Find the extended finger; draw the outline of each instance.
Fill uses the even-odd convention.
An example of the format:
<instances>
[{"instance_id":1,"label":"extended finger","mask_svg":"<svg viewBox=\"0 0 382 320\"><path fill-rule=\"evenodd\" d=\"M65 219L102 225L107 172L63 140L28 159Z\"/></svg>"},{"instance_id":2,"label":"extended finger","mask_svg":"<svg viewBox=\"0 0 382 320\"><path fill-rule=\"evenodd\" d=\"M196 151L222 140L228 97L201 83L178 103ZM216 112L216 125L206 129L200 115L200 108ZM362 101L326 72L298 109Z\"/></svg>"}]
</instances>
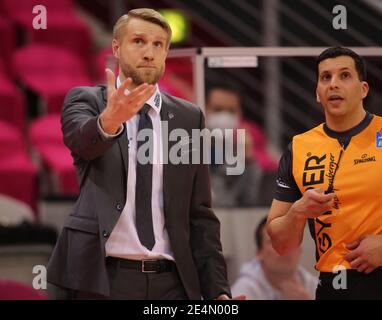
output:
<instances>
[{"instance_id":1,"label":"extended finger","mask_svg":"<svg viewBox=\"0 0 382 320\"><path fill-rule=\"evenodd\" d=\"M320 190L322 189L312 189L305 193L304 196L306 195L310 199L319 203L323 203L327 202L332 201L335 195L336 194L332 193L325 194Z\"/></svg>"},{"instance_id":2,"label":"extended finger","mask_svg":"<svg viewBox=\"0 0 382 320\"><path fill-rule=\"evenodd\" d=\"M131 100L130 100L132 105L134 106L134 111L137 112L141 109L146 101L153 95L155 91L155 87L151 86L153 87L148 87L142 91L134 95L133 99Z\"/></svg>"},{"instance_id":3,"label":"extended finger","mask_svg":"<svg viewBox=\"0 0 382 320\"><path fill-rule=\"evenodd\" d=\"M325 202L321 203L321 205L325 207L329 210L332 209L332 208L334 204L333 199L331 199Z\"/></svg>"},{"instance_id":4,"label":"extended finger","mask_svg":"<svg viewBox=\"0 0 382 320\"><path fill-rule=\"evenodd\" d=\"M363 261L363 259L361 257L357 257L357 258L351 261L350 264L353 269L357 269L358 267L362 265Z\"/></svg>"},{"instance_id":5,"label":"extended finger","mask_svg":"<svg viewBox=\"0 0 382 320\"><path fill-rule=\"evenodd\" d=\"M317 216L321 215L326 212L332 209L333 204L332 201L329 201L325 203L320 203L316 201L313 205L312 208L314 208L314 212L318 213L316 214Z\"/></svg>"},{"instance_id":6,"label":"extended finger","mask_svg":"<svg viewBox=\"0 0 382 320\"><path fill-rule=\"evenodd\" d=\"M369 264L365 262L363 263L357 267L357 271L360 272L364 272L369 266Z\"/></svg>"},{"instance_id":7,"label":"extended finger","mask_svg":"<svg viewBox=\"0 0 382 320\"><path fill-rule=\"evenodd\" d=\"M129 103L134 101L142 92L147 92L148 88L152 88L153 86L146 83L144 83L132 90L127 93L122 87L121 90L119 90L118 94Z\"/></svg>"},{"instance_id":8,"label":"extended finger","mask_svg":"<svg viewBox=\"0 0 382 320\"><path fill-rule=\"evenodd\" d=\"M324 192L322 188L315 188L310 190L312 190L312 192L319 194L324 194Z\"/></svg>"},{"instance_id":9,"label":"extended finger","mask_svg":"<svg viewBox=\"0 0 382 320\"><path fill-rule=\"evenodd\" d=\"M363 235L359 238L359 242L363 242L361 241L363 240L369 235Z\"/></svg>"},{"instance_id":10,"label":"extended finger","mask_svg":"<svg viewBox=\"0 0 382 320\"><path fill-rule=\"evenodd\" d=\"M113 72L113 71L108 68L106 70L105 68L107 83L107 91L108 97L110 97L112 93L116 91L115 84L115 76Z\"/></svg>"},{"instance_id":11,"label":"extended finger","mask_svg":"<svg viewBox=\"0 0 382 320\"><path fill-rule=\"evenodd\" d=\"M344 258L346 261L350 262L356 259L359 255L357 251L355 250L356 251L352 251L345 255Z\"/></svg>"},{"instance_id":12,"label":"extended finger","mask_svg":"<svg viewBox=\"0 0 382 320\"><path fill-rule=\"evenodd\" d=\"M143 103L147 101L155 92L155 87L152 86L147 88L143 91L138 94L136 98L141 103Z\"/></svg>"},{"instance_id":13,"label":"extended finger","mask_svg":"<svg viewBox=\"0 0 382 320\"><path fill-rule=\"evenodd\" d=\"M360 243L360 240L355 240L357 241L354 241L346 245L346 248L350 250L353 250L357 248Z\"/></svg>"},{"instance_id":14,"label":"extended finger","mask_svg":"<svg viewBox=\"0 0 382 320\"><path fill-rule=\"evenodd\" d=\"M369 267L364 271L367 275L368 274L375 270L377 267L372 265L367 266Z\"/></svg>"},{"instance_id":15,"label":"extended finger","mask_svg":"<svg viewBox=\"0 0 382 320\"><path fill-rule=\"evenodd\" d=\"M130 78L126 78L121 84L118 89L118 93L117 93L119 96L128 95L127 91L125 90L129 90L129 88L133 82L134 81Z\"/></svg>"},{"instance_id":16,"label":"extended finger","mask_svg":"<svg viewBox=\"0 0 382 320\"><path fill-rule=\"evenodd\" d=\"M314 195L313 193L313 198L318 202L322 203L331 202L331 204L333 200L335 195L334 193L323 194L319 194L315 193Z\"/></svg>"}]
</instances>

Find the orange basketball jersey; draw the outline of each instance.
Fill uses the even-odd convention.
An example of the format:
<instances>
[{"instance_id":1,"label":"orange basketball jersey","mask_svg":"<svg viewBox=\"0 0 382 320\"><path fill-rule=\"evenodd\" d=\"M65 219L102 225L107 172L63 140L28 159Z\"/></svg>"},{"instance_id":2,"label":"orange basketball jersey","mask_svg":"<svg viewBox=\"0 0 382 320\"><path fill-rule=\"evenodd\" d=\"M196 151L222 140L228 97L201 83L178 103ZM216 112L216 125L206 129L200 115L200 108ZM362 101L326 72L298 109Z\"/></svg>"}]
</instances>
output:
<instances>
[{"instance_id":1,"label":"orange basketball jersey","mask_svg":"<svg viewBox=\"0 0 382 320\"><path fill-rule=\"evenodd\" d=\"M293 175L299 189L303 193L310 188L320 188L327 192L335 192L333 209L314 219L314 235L316 244L317 258L316 269L322 272L331 272L340 265L350 270L350 265L343 257L350 251L346 248L346 244L353 242L363 235L382 233L382 117L374 116L369 125L359 133L352 137L348 146L344 150L338 140L327 135L324 130L322 124L305 133L294 136L292 144L293 158L292 169Z\"/></svg>"}]
</instances>

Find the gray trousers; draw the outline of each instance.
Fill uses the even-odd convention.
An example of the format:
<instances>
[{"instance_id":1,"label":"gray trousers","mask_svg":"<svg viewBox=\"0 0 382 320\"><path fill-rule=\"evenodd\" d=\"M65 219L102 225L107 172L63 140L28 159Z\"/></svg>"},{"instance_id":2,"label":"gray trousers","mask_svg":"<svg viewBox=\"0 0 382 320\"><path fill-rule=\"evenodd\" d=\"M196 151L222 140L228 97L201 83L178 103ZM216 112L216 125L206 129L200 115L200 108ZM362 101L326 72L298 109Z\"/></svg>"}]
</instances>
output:
<instances>
[{"instance_id":1,"label":"gray trousers","mask_svg":"<svg viewBox=\"0 0 382 320\"><path fill-rule=\"evenodd\" d=\"M143 273L138 270L125 268L125 267L107 265L107 269L110 283L110 297L106 297L96 294L79 291L70 291L68 299L85 300L91 300L95 299L100 300L108 299L113 300L187 300L188 298L180 279L176 269L170 272L156 273Z\"/></svg>"}]
</instances>

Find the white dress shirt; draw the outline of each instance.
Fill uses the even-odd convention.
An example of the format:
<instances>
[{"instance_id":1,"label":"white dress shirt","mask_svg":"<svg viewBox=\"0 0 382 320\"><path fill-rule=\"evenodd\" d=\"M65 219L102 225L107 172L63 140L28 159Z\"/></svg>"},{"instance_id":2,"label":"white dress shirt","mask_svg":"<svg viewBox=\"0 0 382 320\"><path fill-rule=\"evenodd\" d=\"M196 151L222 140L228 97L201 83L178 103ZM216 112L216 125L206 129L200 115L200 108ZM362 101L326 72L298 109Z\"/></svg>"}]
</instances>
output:
<instances>
[{"instance_id":1,"label":"white dress shirt","mask_svg":"<svg viewBox=\"0 0 382 320\"><path fill-rule=\"evenodd\" d=\"M155 239L155 244L151 251L141 244L138 237L135 220L136 211L135 206L136 173L137 151L137 134L140 115L136 115L126 122L126 132L129 142L128 155L129 159L128 164L127 195L124 208L119 219L106 243L106 256L139 260L146 258L162 258L174 260L173 253L171 249L168 234L165 228L165 223L163 207L163 155L161 121L160 113L162 101L158 86L156 86L156 91L147 102L151 107L148 113L152 121L153 126L154 136L152 191L152 199L151 197L153 224ZM119 77L117 79L117 89L121 83Z\"/></svg>"}]
</instances>

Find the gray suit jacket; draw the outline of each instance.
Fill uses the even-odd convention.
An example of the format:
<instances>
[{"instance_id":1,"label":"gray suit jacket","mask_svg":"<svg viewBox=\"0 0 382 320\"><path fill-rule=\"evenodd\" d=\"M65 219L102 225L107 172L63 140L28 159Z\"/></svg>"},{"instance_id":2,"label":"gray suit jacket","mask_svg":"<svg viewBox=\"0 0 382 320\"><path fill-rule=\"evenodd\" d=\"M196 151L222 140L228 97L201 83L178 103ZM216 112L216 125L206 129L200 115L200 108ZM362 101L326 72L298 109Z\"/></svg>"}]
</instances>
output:
<instances>
[{"instance_id":1,"label":"gray suit jacket","mask_svg":"<svg viewBox=\"0 0 382 320\"><path fill-rule=\"evenodd\" d=\"M67 219L48 264L48 281L59 286L70 289L96 293L107 296L111 293L105 264L105 244L119 218L126 201L128 157L128 143L126 132L111 140L105 140L99 131L97 124L98 116L106 106L107 96L105 85L92 87L80 87L72 89L65 98L62 116L62 127L65 143L72 153L80 183L81 192L73 210ZM189 299L212 299L223 293L230 294L220 240L220 224L211 209L210 186L208 165L198 164L183 164L175 165L170 163L163 166L163 188L165 224L181 279ZM187 101L162 93L161 120L168 120L169 132L175 128L184 128L191 137L191 129L204 128L204 118L200 109ZM169 141L169 150L175 142Z\"/></svg>"}]
</instances>

